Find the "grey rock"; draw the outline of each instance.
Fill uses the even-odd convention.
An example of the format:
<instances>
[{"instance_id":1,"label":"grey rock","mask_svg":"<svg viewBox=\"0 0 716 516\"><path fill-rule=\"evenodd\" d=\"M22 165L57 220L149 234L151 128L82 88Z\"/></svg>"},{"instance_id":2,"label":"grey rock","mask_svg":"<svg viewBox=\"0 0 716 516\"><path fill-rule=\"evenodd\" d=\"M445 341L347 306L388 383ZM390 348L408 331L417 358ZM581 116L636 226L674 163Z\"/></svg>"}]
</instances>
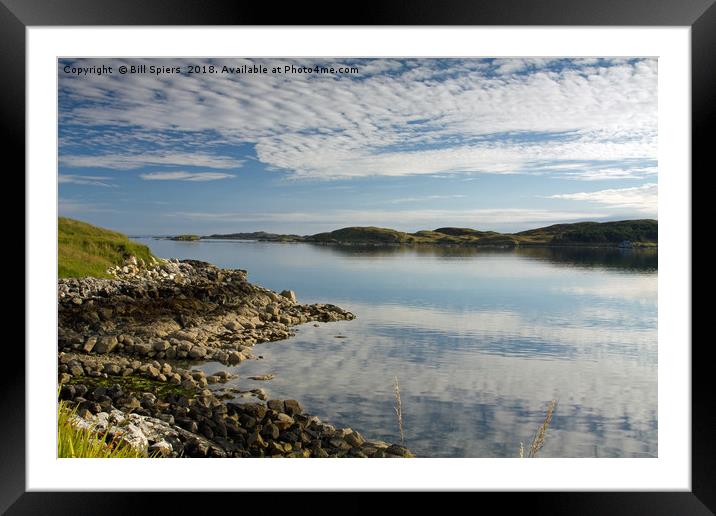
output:
<instances>
[{"instance_id":1,"label":"grey rock","mask_svg":"<svg viewBox=\"0 0 716 516\"><path fill-rule=\"evenodd\" d=\"M386 456L407 457L413 457L413 455L406 447L394 444L385 449Z\"/></svg>"},{"instance_id":2,"label":"grey rock","mask_svg":"<svg viewBox=\"0 0 716 516\"><path fill-rule=\"evenodd\" d=\"M239 406L241 411L246 414L250 415L260 421L264 418L267 412L267 407L261 404L257 403L248 403Z\"/></svg>"},{"instance_id":3,"label":"grey rock","mask_svg":"<svg viewBox=\"0 0 716 516\"><path fill-rule=\"evenodd\" d=\"M150 456L158 456L167 457L171 456L173 450L172 445L165 441L161 441L153 443L149 446L148 451Z\"/></svg>"},{"instance_id":4,"label":"grey rock","mask_svg":"<svg viewBox=\"0 0 716 516\"><path fill-rule=\"evenodd\" d=\"M186 352L190 351L193 346L192 342L184 340L179 343L177 347L179 351L183 351Z\"/></svg>"},{"instance_id":5,"label":"grey rock","mask_svg":"<svg viewBox=\"0 0 716 516\"><path fill-rule=\"evenodd\" d=\"M118 341L116 336L103 336L98 338L93 350L96 353L109 353L113 351L117 347Z\"/></svg>"},{"instance_id":6,"label":"grey rock","mask_svg":"<svg viewBox=\"0 0 716 516\"><path fill-rule=\"evenodd\" d=\"M118 375L121 373L122 369L119 365L111 363L109 363L104 365L103 370L105 372L112 375Z\"/></svg>"},{"instance_id":7,"label":"grey rock","mask_svg":"<svg viewBox=\"0 0 716 516\"><path fill-rule=\"evenodd\" d=\"M263 426L261 431L261 435L267 438L273 439L277 439L280 433L279 428L273 423L269 422Z\"/></svg>"},{"instance_id":8,"label":"grey rock","mask_svg":"<svg viewBox=\"0 0 716 516\"><path fill-rule=\"evenodd\" d=\"M198 359L202 358L206 355L207 351L205 347L201 346L194 346L188 353L189 357L193 358L194 359Z\"/></svg>"},{"instance_id":9,"label":"grey rock","mask_svg":"<svg viewBox=\"0 0 716 516\"><path fill-rule=\"evenodd\" d=\"M283 413L279 413L275 420L272 422L281 430L287 430L290 426L294 424L294 419L288 415Z\"/></svg>"},{"instance_id":10,"label":"grey rock","mask_svg":"<svg viewBox=\"0 0 716 516\"><path fill-rule=\"evenodd\" d=\"M269 409L280 413L285 412L285 408L284 403L282 400L278 400L274 399L275 400L269 400L266 404Z\"/></svg>"},{"instance_id":11,"label":"grey rock","mask_svg":"<svg viewBox=\"0 0 716 516\"><path fill-rule=\"evenodd\" d=\"M295 292L291 290L284 290L279 294L283 297L289 300L293 303L296 303L297 298Z\"/></svg>"},{"instance_id":12,"label":"grey rock","mask_svg":"<svg viewBox=\"0 0 716 516\"><path fill-rule=\"evenodd\" d=\"M249 429L250 429L256 426L257 422L256 418L253 417L245 413L239 417L239 423L240 421L242 427Z\"/></svg>"},{"instance_id":13,"label":"grey rock","mask_svg":"<svg viewBox=\"0 0 716 516\"><path fill-rule=\"evenodd\" d=\"M83 346L83 351L87 353L91 353L94 348L97 342L97 338L95 336L92 336L88 337Z\"/></svg>"},{"instance_id":14,"label":"grey rock","mask_svg":"<svg viewBox=\"0 0 716 516\"><path fill-rule=\"evenodd\" d=\"M244 329L244 328L241 324L236 321L231 321L227 323L223 326L228 330L233 331L240 331Z\"/></svg>"},{"instance_id":15,"label":"grey rock","mask_svg":"<svg viewBox=\"0 0 716 516\"><path fill-rule=\"evenodd\" d=\"M294 416L303 413L303 408L300 403L296 400L284 400L284 412L289 415Z\"/></svg>"},{"instance_id":16,"label":"grey rock","mask_svg":"<svg viewBox=\"0 0 716 516\"><path fill-rule=\"evenodd\" d=\"M358 447L362 446L365 442L363 436L356 432L353 432L345 436L345 441L353 447Z\"/></svg>"},{"instance_id":17,"label":"grey rock","mask_svg":"<svg viewBox=\"0 0 716 516\"><path fill-rule=\"evenodd\" d=\"M168 348L169 350L170 344L166 341L162 340L160 341L156 341L152 346L153 350L158 352L162 352L167 350Z\"/></svg>"}]
</instances>

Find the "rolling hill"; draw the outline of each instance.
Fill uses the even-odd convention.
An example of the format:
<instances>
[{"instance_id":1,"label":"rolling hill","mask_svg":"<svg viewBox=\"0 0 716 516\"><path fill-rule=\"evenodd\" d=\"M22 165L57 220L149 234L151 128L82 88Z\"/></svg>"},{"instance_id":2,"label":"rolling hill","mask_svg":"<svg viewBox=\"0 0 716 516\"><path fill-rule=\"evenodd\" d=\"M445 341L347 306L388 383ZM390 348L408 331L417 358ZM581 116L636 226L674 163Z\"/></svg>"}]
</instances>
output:
<instances>
[{"instance_id":1,"label":"rolling hill","mask_svg":"<svg viewBox=\"0 0 716 516\"><path fill-rule=\"evenodd\" d=\"M228 239L354 245L451 245L505 247L526 246L564 246L571 245L618 246L626 242L635 247L655 247L658 242L658 221L649 219L607 222L584 222L568 224L560 224L514 233L502 233L491 231L482 231L468 228L445 227L432 230L424 230L411 233L381 227L348 227L329 232L303 236L260 232L246 233L216 234L201 238Z\"/></svg>"}]
</instances>

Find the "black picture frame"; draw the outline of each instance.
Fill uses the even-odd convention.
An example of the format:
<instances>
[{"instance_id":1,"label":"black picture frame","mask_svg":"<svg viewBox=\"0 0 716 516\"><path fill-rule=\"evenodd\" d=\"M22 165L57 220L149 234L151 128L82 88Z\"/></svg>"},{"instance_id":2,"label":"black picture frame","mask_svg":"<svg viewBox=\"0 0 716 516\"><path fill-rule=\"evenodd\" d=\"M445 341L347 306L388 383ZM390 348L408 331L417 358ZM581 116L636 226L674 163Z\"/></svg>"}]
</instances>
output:
<instances>
[{"instance_id":1,"label":"black picture frame","mask_svg":"<svg viewBox=\"0 0 716 516\"><path fill-rule=\"evenodd\" d=\"M0 68L2 74L0 103L6 161L13 154L17 168L25 166L25 29L32 26L135 25L456 25L691 26L692 74L692 170L706 169L712 143L709 136L716 116L716 7L713 0L511 0L491 1L455 0L432 2L428 0L390 1L362 5L341 14L337 8L299 3L278 6L269 3L192 0L125 0L114 2L102 0L0 0ZM485 497L498 498L501 510L510 510L526 504L531 512L549 512L553 514L712 514L716 509L714 452L716 447L715 416L711 404L711 365L707 355L711 343L707 340L692 345L692 487L691 492L526 493L480 494ZM0 510L12 514L111 514L148 509L147 504L157 500L157 495L129 496L124 493L26 493L25 485L25 353L16 345L15 366L0 374L0 414L4 415L0 429ZM173 493L160 501L164 513L184 506L188 502L186 494ZM266 496L262 501L244 494L235 510L246 510L246 503L266 505ZM223 506L228 495L212 494L212 505ZM350 504L354 510L362 507L360 501ZM675 343L686 348L691 342Z\"/></svg>"}]
</instances>

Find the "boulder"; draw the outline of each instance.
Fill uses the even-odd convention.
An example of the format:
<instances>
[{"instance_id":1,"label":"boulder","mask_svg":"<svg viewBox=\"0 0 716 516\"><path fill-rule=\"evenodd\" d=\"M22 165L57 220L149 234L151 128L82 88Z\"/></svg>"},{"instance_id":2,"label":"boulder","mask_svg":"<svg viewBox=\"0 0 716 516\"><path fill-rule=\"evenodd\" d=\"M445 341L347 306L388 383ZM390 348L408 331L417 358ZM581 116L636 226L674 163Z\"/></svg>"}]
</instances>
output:
<instances>
[{"instance_id":1,"label":"boulder","mask_svg":"<svg viewBox=\"0 0 716 516\"><path fill-rule=\"evenodd\" d=\"M240 331L244 329L244 328L241 324L236 321L232 321L227 323L223 326L230 331Z\"/></svg>"},{"instance_id":2,"label":"boulder","mask_svg":"<svg viewBox=\"0 0 716 516\"><path fill-rule=\"evenodd\" d=\"M187 340L186 340L179 342L179 343L177 347L179 351L182 351L187 352L191 350L193 346L193 343Z\"/></svg>"},{"instance_id":3,"label":"boulder","mask_svg":"<svg viewBox=\"0 0 716 516\"><path fill-rule=\"evenodd\" d=\"M165 441L159 441L149 446L148 452L150 456L159 456L166 457L170 456L173 451L172 445Z\"/></svg>"},{"instance_id":4,"label":"boulder","mask_svg":"<svg viewBox=\"0 0 716 516\"><path fill-rule=\"evenodd\" d=\"M69 366L69 373L73 376L83 376L84 374L84 370L81 365L76 365Z\"/></svg>"},{"instance_id":5,"label":"boulder","mask_svg":"<svg viewBox=\"0 0 716 516\"><path fill-rule=\"evenodd\" d=\"M266 404L268 408L269 409L281 413L285 412L284 402L281 400L277 400L273 399L275 400L268 400Z\"/></svg>"},{"instance_id":6,"label":"boulder","mask_svg":"<svg viewBox=\"0 0 716 516\"><path fill-rule=\"evenodd\" d=\"M161 352L168 350L170 348L170 344L166 341L165 340L161 340L153 343L152 347L154 351Z\"/></svg>"},{"instance_id":7,"label":"boulder","mask_svg":"<svg viewBox=\"0 0 716 516\"><path fill-rule=\"evenodd\" d=\"M398 445L394 444L385 449L385 454L390 457L390 456L399 457L415 457L408 449L403 446Z\"/></svg>"},{"instance_id":8,"label":"boulder","mask_svg":"<svg viewBox=\"0 0 716 516\"><path fill-rule=\"evenodd\" d=\"M103 371L107 373L108 374L115 375L119 375L123 369L117 364L108 363L103 366Z\"/></svg>"},{"instance_id":9,"label":"boulder","mask_svg":"<svg viewBox=\"0 0 716 516\"><path fill-rule=\"evenodd\" d=\"M284 403L284 412L290 416L294 416L303 413L303 408L300 403L296 400L286 400L282 403Z\"/></svg>"},{"instance_id":10,"label":"boulder","mask_svg":"<svg viewBox=\"0 0 716 516\"><path fill-rule=\"evenodd\" d=\"M366 442L362 435L355 431L345 436L345 441L353 447L360 447Z\"/></svg>"},{"instance_id":11,"label":"boulder","mask_svg":"<svg viewBox=\"0 0 716 516\"><path fill-rule=\"evenodd\" d=\"M291 290L285 290L280 293L280 295L286 299L290 300L292 303L296 303L297 300L295 292Z\"/></svg>"},{"instance_id":12,"label":"boulder","mask_svg":"<svg viewBox=\"0 0 716 516\"><path fill-rule=\"evenodd\" d=\"M97 337L95 336L91 336L87 338L87 339L84 343L83 347L83 351L87 353L91 353L94 348L97 342Z\"/></svg>"},{"instance_id":13,"label":"boulder","mask_svg":"<svg viewBox=\"0 0 716 516\"><path fill-rule=\"evenodd\" d=\"M96 353L104 353L104 354L112 352L118 345L118 341L116 336L103 336L98 338L93 350Z\"/></svg>"},{"instance_id":14,"label":"boulder","mask_svg":"<svg viewBox=\"0 0 716 516\"><path fill-rule=\"evenodd\" d=\"M147 355L152 351L152 347L149 343L139 342L135 342L134 348L134 352L141 355Z\"/></svg>"},{"instance_id":15,"label":"boulder","mask_svg":"<svg viewBox=\"0 0 716 516\"><path fill-rule=\"evenodd\" d=\"M292 417L288 415L283 413L279 413L275 420L273 422L280 430L284 430L288 429L292 425L293 425L295 421Z\"/></svg>"},{"instance_id":16,"label":"boulder","mask_svg":"<svg viewBox=\"0 0 716 516\"><path fill-rule=\"evenodd\" d=\"M189 352L188 353L189 357L193 359L200 359L205 357L207 353L207 351L205 347L201 346L193 346Z\"/></svg>"},{"instance_id":17,"label":"boulder","mask_svg":"<svg viewBox=\"0 0 716 516\"><path fill-rule=\"evenodd\" d=\"M269 422L263 426L261 431L261 435L267 438L272 439L277 439L280 433L279 428L273 423Z\"/></svg>"},{"instance_id":18,"label":"boulder","mask_svg":"<svg viewBox=\"0 0 716 516\"><path fill-rule=\"evenodd\" d=\"M263 420L267 412L267 407L261 404L257 403L247 403L242 405L238 405L243 412L255 418L259 421Z\"/></svg>"}]
</instances>

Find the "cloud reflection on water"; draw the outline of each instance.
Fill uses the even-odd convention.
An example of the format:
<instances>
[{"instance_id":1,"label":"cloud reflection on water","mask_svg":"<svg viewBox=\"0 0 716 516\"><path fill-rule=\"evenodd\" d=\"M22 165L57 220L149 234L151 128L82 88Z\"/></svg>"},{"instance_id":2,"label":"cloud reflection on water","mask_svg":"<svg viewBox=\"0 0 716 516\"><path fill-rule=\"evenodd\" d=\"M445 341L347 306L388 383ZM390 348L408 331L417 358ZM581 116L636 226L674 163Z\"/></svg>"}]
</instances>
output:
<instances>
[{"instance_id":1,"label":"cloud reflection on water","mask_svg":"<svg viewBox=\"0 0 716 516\"><path fill-rule=\"evenodd\" d=\"M169 241L148 241L158 255L203 259L220 265L248 269L251 280L275 289L294 288L302 302L333 302L354 312L359 319L328 324L299 326L296 338L256 347L265 360L246 362L237 367L239 389L265 388L271 397L300 399L307 410L335 424L355 428L369 436L395 442L399 437L393 409L393 377L400 378L407 444L420 456L486 457L517 457L520 441L527 443L543 419L549 399L560 400L541 455L547 457L633 457L657 455L657 253L626 253L617 251L533 249L504 252L456 249L360 249L255 243L205 242L192 246ZM266 373L277 375L271 382L254 382L246 377ZM207 363L207 370L225 367Z\"/></svg>"}]
</instances>

